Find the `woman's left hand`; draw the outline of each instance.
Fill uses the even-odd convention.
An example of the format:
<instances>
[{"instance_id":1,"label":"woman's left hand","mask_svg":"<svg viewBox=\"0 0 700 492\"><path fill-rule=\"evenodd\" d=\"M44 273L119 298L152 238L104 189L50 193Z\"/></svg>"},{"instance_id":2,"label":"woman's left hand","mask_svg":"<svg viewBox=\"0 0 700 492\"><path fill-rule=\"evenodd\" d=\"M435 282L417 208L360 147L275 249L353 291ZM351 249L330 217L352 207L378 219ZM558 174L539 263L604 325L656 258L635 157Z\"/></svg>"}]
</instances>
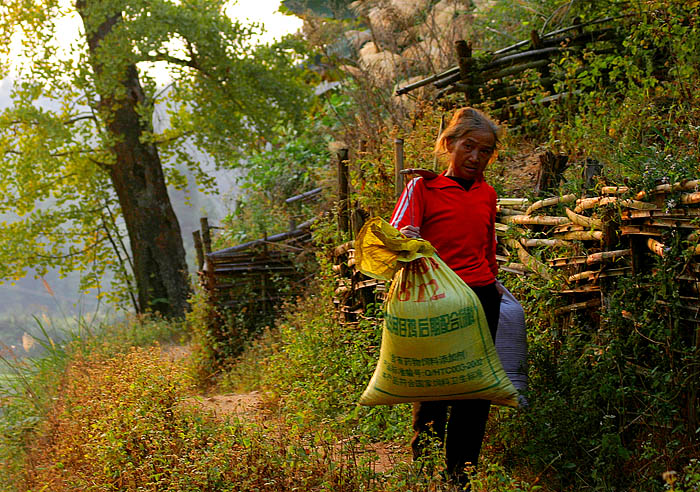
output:
<instances>
[{"instance_id":1,"label":"woman's left hand","mask_svg":"<svg viewBox=\"0 0 700 492\"><path fill-rule=\"evenodd\" d=\"M411 238L416 239L421 237L420 234L420 228L411 225L407 225L400 229L400 232L408 238Z\"/></svg>"}]
</instances>

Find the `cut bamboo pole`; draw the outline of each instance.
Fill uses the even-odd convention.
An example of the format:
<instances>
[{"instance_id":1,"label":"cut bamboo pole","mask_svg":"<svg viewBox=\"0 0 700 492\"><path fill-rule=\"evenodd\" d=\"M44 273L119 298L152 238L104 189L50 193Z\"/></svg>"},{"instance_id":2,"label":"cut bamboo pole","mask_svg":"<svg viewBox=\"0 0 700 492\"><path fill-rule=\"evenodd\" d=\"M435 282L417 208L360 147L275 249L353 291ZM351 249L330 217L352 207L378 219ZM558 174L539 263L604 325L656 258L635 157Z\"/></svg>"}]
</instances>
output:
<instances>
[{"instance_id":1,"label":"cut bamboo pole","mask_svg":"<svg viewBox=\"0 0 700 492\"><path fill-rule=\"evenodd\" d=\"M583 226L571 223L563 225L555 227L552 231L553 234L560 234L568 232L583 231L587 229Z\"/></svg>"},{"instance_id":2,"label":"cut bamboo pole","mask_svg":"<svg viewBox=\"0 0 700 492\"><path fill-rule=\"evenodd\" d=\"M677 191L686 191L697 190L700 186L700 180L689 180L676 183L672 184L665 184L659 185L654 188L653 193L667 193ZM644 191L640 191L635 197L637 199L644 199L648 194Z\"/></svg>"},{"instance_id":3,"label":"cut bamboo pole","mask_svg":"<svg viewBox=\"0 0 700 492\"><path fill-rule=\"evenodd\" d=\"M586 301L572 304L568 306L563 307L555 309L555 315L563 314L568 313L574 311L600 306L602 301L598 298L599 299L593 299Z\"/></svg>"},{"instance_id":4,"label":"cut bamboo pole","mask_svg":"<svg viewBox=\"0 0 700 492\"><path fill-rule=\"evenodd\" d=\"M499 269L507 272L514 273L520 275L524 275L529 273L532 271L527 267L520 263L507 263L509 264L499 266Z\"/></svg>"},{"instance_id":5,"label":"cut bamboo pole","mask_svg":"<svg viewBox=\"0 0 700 492\"><path fill-rule=\"evenodd\" d=\"M681 195L680 200L681 204L688 205L700 203L700 192L696 192L692 193L686 194Z\"/></svg>"},{"instance_id":6,"label":"cut bamboo pole","mask_svg":"<svg viewBox=\"0 0 700 492\"><path fill-rule=\"evenodd\" d=\"M607 196L603 197L598 197L579 199L573 212L580 213L585 210L596 207L600 207L615 203L619 203L621 207L631 208L638 210L653 210L658 208L654 204L637 200L629 200L631 199L620 200L614 196Z\"/></svg>"},{"instance_id":7,"label":"cut bamboo pole","mask_svg":"<svg viewBox=\"0 0 700 492\"><path fill-rule=\"evenodd\" d=\"M623 194L629 192L629 187L625 186L605 186L601 188L601 193L604 195L618 195Z\"/></svg>"},{"instance_id":8,"label":"cut bamboo pole","mask_svg":"<svg viewBox=\"0 0 700 492\"><path fill-rule=\"evenodd\" d=\"M574 212L579 214L583 211L592 208L600 206L604 206L608 204L617 202L617 197L594 197L590 198L583 198L576 201L576 207L574 208Z\"/></svg>"},{"instance_id":9,"label":"cut bamboo pole","mask_svg":"<svg viewBox=\"0 0 700 492\"><path fill-rule=\"evenodd\" d=\"M575 274L568 277L568 281L569 283L583 280L587 280L596 279L599 275L601 271L586 271Z\"/></svg>"},{"instance_id":10,"label":"cut bamboo pole","mask_svg":"<svg viewBox=\"0 0 700 492\"><path fill-rule=\"evenodd\" d=\"M528 204L529 200L526 198L500 198L496 200L498 205L507 206L517 206L522 207Z\"/></svg>"},{"instance_id":11,"label":"cut bamboo pole","mask_svg":"<svg viewBox=\"0 0 700 492\"><path fill-rule=\"evenodd\" d=\"M587 257L583 256L573 256L575 257L561 258L557 258L546 261L552 267L558 267L578 265L586 263Z\"/></svg>"},{"instance_id":12,"label":"cut bamboo pole","mask_svg":"<svg viewBox=\"0 0 700 492\"><path fill-rule=\"evenodd\" d=\"M518 257L523 264L546 280L552 279L548 271L547 267L527 252L523 246L517 241L513 239L506 239L506 244L517 251Z\"/></svg>"},{"instance_id":13,"label":"cut bamboo pole","mask_svg":"<svg viewBox=\"0 0 700 492\"><path fill-rule=\"evenodd\" d=\"M603 226L603 222L599 219L584 216L576 213L571 210L567 207L565 210L568 217L572 223L588 228L602 230Z\"/></svg>"},{"instance_id":14,"label":"cut bamboo pole","mask_svg":"<svg viewBox=\"0 0 700 492\"><path fill-rule=\"evenodd\" d=\"M506 207L497 204L496 213L504 216L523 215L525 214L525 211Z\"/></svg>"},{"instance_id":15,"label":"cut bamboo pole","mask_svg":"<svg viewBox=\"0 0 700 492\"><path fill-rule=\"evenodd\" d=\"M503 222L508 224L510 223L522 225L533 225L556 226L564 225L571 222L568 218L555 216L541 216L519 215L515 215L513 216L508 216L502 217Z\"/></svg>"},{"instance_id":16,"label":"cut bamboo pole","mask_svg":"<svg viewBox=\"0 0 700 492\"><path fill-rule=\"evenodd\" d=\"M648 238L646 243L648 248L654 253L663 258L666 247L664 245L664 244L652 238Z\"/></svg>"},{"instance_id":17,"label":"cut bamboo pole","mask_svg":"<svg viewBox=\"0 0 700 492\"><path fill-rule=\"evenodd\" d=\"M334 256L338 256L342 255L346 253L350 250L354 248L354 241L349 241L339 246L334 249Z\"/></svg>"},{"instance_id":18,"label":"cut bamboo pole","mask_svg":"<svg viewBox=\"0 0 700 492\"><path fill-rule=\"evenodd\" d=\"M581 285L568 289L563 289L557 292L560 294L581 294L600 293L600 286L597 284L581 284Z\"/></svg>"},{"instance_id":19,"label":"cut bamboo pole","mask_svg":"<svg viewBox=\"0 0 700 492\"><path fill-rule=\"evenodd\" d=\"M564 240L558 239L529 239L521 238L520 241L521 244L526 247L539 247L543 246L548 247L565 247L573 245L572 243Z\"/></svg>"},{"instance_id":20,"label":"cut bamboo pole","mask_svg":"<svg viewBox=\"0 0 700 492\"><path fill-rule=\"evenodd\" d=\"M608 260L615 259L631 255L631 251L632 250L628 249L621 250L607 251L596 253L589 255L586 259L586 263L590 265Z\"/></svg>"},{"instance_id":21,"label":"cut bamboo pole","mask_svg":"<svg viewBox=\"0 0 700 492\"><path fill-rule=\"evenodd\" d=\"M556 197L552 197L541 200L534 203L525 211L525 215L530 215L534 211L546 207L556 205L560 203L571 203L577 201L577 196L574 194L567 194L567 195Z\"/></svg>"},{"instance_id":22,"label":"cut bamboo pole","mask_svg":"<svg viewBox=\"0 0 700 492\"><path fill-rule=\"evenodd\" d=\"M603 231L573 231L561 234L560 239L570 240L587 241L594 241L592 240L601 241L603 238Z\"/></svg>"}]
</instances>

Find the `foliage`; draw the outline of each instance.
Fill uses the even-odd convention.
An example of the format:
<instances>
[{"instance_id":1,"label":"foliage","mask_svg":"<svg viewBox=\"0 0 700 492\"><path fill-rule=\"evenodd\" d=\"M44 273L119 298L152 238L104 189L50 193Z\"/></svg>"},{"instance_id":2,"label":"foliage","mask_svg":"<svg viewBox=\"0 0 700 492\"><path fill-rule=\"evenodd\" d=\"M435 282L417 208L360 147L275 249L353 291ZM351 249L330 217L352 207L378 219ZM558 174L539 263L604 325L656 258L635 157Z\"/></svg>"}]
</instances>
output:
<instances>
[{"instance_id":1,"label":"foliage","mask_svg":"<svg viewBox=\"0 0 700 492\"><path fill-rule=\"evenodd\" d=\"M554 108L547 117L551 139L572 154L592 157L605 163L606 179L611 182L628 182L633 185L648 187L651 179L691 178L697 174L700 151L697 144L699 138L698 87L700 80L700 60L697 47L700 43L700 32L697 23L700 6L695 2L660 2L648 0L627 11L632 17L623 23L627 34L621 50L614 53L562 59L561 66L569 75L568 85L587 88L587 93L574 102L577 112L571 112L569 107Z\"/></svg>"},{"instance_id":2,"label":"foliage","mask_svg":"<svg viewBox=\"0 0 700 492\"><path fill-rule=\"evenodd\" d=\"M149 173L150 187L164 186L162 174L171 186L183 188L186 168L203 188L213 189L215 183L201 170L199 158L190 152L192 146L208 154L216 164L234 167L242 152L257 147L261 136L270 137L281 119L297 124L309 91L299 79L297 43L290 38L271 46L248 47L255 28L230 20L223 13L224 1L202 0L187 3L97 0L76 3L85 25L84 38L77 38L74 52L64 53L56 46L55 20L77 13L70 3L47 0L29 2L4 2L0 10L0 37L7 39L14 35L24 40L22 58L9 51L13 43L3 43L0 53L4 60L22 60L13 90L13 105L0 112L0 182L0 213L14 213L3 226L0 240L3 245L0 278L19 278L32 266L40 274L53 267L64 273L80 269L83 289L98 287L104 271L113 271L117 288L106 294L117 300L125 300L134 274L138 285L143 281L134 249L143 247L133 224L127 221L131 243L127 240L124 219L138 219L150 209L168 209L163 199L156 207L142 202L148 190L132 189L129 193L143 193L131 202L115 192L115 173L126 165L117 149L122 144L146 146L158 165ZM124 108L134 109L139 120L133 134L118 127ZM153 118L156 105L167 107L167 125L154 128ZM152 67L168 72L168 88L158 87ZM132 181L146 171L143 155L137 156ZM170 250L152 274L158 277L166 259L180 256ZM111 28L96 31L101 23ZM149 293L139 285L139 295ZM163 236L167 225L160 223Z\"/></svg>"},{"instance_id":3,"label":"foliage","mask_svg":"<svg viewBox=\"0 0 700 492\"><path fill-rule=\"evenodd\" d=\"M368 434L376 437L395 438L407 430L406 418L409 412L401 406L389 409L359 407L354 404L370 377L378 354L381 319L374 318L371 314L358 325L340 325L335 321L332 304L324 301L332 295L332 277L326 273L320 285L311 287L305 296L299 299L279 325L279 333L269 334L265 338L273 343L272 347L264 347L260 344L227 374L223 384L239 389L262 388L280 398L281 409L300 431L307 432L315 426L313 415L323 416L328 431L343 429L359 436Z\"/></svg>"},{"instance_id":4,"label":"foliage","mask_svg":"<svg viewBox=\"0 0 700 492\"><path fill-rule=\"evenodd\" d=\"M698 352L691 339L692 327L684 321L681 285L674 279L688 266L683 243L680 239L657 266L649 265L651 274L621 278L607 287L610 298L601 318L585 316L562 317L551 314L561 301L549 293L554 286L536 278L509 277L509 287L524 305L528 322L530 381L529 406L526 412L512 414L499 412L489 431L490 446L495 446L502 460L541 469L562 489L585 490L631 490L641 486L648 490L662 490L661 472L682 469L697 451L698 445L692 407L696 401ZM674 244L672 238L666 238L667 244Z\"/></svg>"},{"instance_id":5,"label":"foliage","mask_svg":"<svg viewBox=\"0 0 700 492\"><path fill-rule=\"evenodd\" d=\"M216 247L221 248L231 246L289 230L291 220L297 225L310 219L317 213L318 203L305 201L289 204L284 203L286 199L318 187L330 159L324 132L325 119L322 115L322 110L317 113L308 115L308 124L302 132L290 127L280 126L275 137L267 143L265 151L249 156L241 165L243 173L238 180L241 190L241 195L237 202L236 208L223 219L223 229L216 237Z\"/></svg>"}]
</instances>

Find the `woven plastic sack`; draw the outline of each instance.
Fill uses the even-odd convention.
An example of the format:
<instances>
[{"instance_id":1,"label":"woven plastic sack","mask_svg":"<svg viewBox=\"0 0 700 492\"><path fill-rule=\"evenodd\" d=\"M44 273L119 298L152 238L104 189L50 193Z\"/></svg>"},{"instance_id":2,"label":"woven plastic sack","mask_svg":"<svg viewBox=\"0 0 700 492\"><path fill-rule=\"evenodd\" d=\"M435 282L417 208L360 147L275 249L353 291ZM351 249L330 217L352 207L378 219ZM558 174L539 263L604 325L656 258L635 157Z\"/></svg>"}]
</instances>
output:
<instances>
[{"instance_id":1,"label":"woven plastic sack","mask_svg":"<svg viewBox=\"0 0 700 492\"><path fill-rule=\"evenodd\" d=\"M520 406L527 406L527 401L523 395L528 388L527 357L527 345L525 316L523 308L508 289L499 283L499 288L503 293L500 308L500 314L495 343L497 353L507 375L519 393L518 397Z\"/></svg>"},{"instance_id":2,"label":"woven plastic sack","mask_svg":"<svg viewBox=\"0 0 700 492\"><path fill-rule=\"evenodd\" d=\"M367 275L382 279L393 279L384 306L385 313L379 363L359 403L366 405L392 404L415 401L469 399L487 399L499 404L517 406L517 392L508 378L498 358L480 302L472 290L436 255L435 250L427 241L420 239L407 239L388 223L379 218L373 218L363 227L355 241L355 258L358 269Z\"/></svg>"}]
</instances>

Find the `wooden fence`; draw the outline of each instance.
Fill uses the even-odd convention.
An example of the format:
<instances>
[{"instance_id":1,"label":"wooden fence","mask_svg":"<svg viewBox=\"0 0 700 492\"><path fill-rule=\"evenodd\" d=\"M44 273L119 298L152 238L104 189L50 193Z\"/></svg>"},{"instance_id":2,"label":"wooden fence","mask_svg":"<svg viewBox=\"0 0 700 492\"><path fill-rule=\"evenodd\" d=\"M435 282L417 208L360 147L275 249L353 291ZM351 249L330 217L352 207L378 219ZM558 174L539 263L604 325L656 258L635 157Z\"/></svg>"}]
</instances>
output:
<instances>
[{"instance_id":1,"label":"wooden fence","mask_svg":"<svg viewBox=\"0 0 700 492\"><path fill-rule=\"evenodd\" d=\"M491 112L503 119L512 119L518 110L531 103L547 103L563 99L577 92L577 90L556 92L556 83L564 80L564 75L555 73L550 69L551 63L565 55L578 58L581 64L585 66L584 52L602 53L615 53L622 45L617 29L611 25L625 18L610 17L582 23L575 19L573 26L540 35L533 29L530 38L494 52L486 52L477 57L473 56L471 43L463 40L455 42L458 65L450 69L397 89L395 95L405 95L416 89L430 85L437 89L436 99L452 93L464 93L468 105L490 100ZM528 72L535 76L523 81L523 75ZM529 91L536 95L522 97ZM577 74L586 69L580 68Z\"/></svg>"},{"instance_id":2,"label":"wooden fence","mask_svg":"<svg viewBox=\"0 0 700 492\"><path fill-rule=\"evenodd\" d=\"M201 231L194 231L193 236L197 256L199 281L211 303L221 308L235 308L237 312L246 311L262 318L269 318L273 316L277 305L294 290L294 285L300 283L308 273L303 267L305 258L310 260L311 226L314 220L309 220L297 225L293 219L290 223L288 231L240 244L236 246L211 252L211 228L206 218L201 218ZM316 188L300 195L286 199L287 204L317 198L322 188Z\"/></svg>"}]
</instances>

